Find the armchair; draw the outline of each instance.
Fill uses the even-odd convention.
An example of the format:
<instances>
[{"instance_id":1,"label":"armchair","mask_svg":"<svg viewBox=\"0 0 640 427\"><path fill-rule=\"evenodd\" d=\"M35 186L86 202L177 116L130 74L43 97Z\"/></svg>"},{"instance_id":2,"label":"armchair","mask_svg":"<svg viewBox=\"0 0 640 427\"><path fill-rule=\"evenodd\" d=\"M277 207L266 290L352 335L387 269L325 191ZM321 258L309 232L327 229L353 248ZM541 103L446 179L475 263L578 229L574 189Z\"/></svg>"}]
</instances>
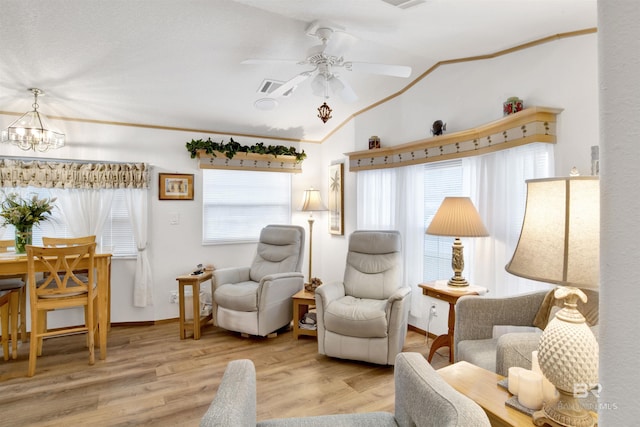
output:
<instances>
[{"instance_id":1,"label":"armchair","mask_svg":"<svg viewBox=\"0 0 640 427\"><path fill-rule=\"evenodd\" d=\"M292 319L292 296L303 288L305 278L301 272L304 246L304 229L298 226L278 225L270 225L262 229L256 254L250 267L234 267L215 270L212 285L213 318L216 325L222 328L250 335L266 336L289 324Z\"/></svg>"},{"instance_id":2,"label":"armchair","mask_svg":"<svg viewBox=\"0 0 640 427\"><path fill-rule=\"evenodd\" d=\"M338 414L307 417L272 419L256 422L256 373L254 363L249 359L233 360L228 364L218 389L216 396L201 420L200 427L226 426L295 427L348 427L427 427L431 426L444 427L479 427L490 426L487 416L479 405L447 384L420 353L401 353L397 355L394 373L395 389L395 413L381 412Z\"/></svg>"},{"instance_id":3,"label":"armchair","mask_svg":"<svg viewBox=\"0 0 640 427\"><path fill-rule=\"evenodd\" d=\"M393 366L397 354L401 352L406 336L410 294L410 288L401 284L403 279L401 248L401 237L399 231L354 231L350 237L343 282L328 283L317 288L315 293L317 316L318 352L328 356L369 362Z\"/></svg>"},{"instance_id":4,"label":"armchair","mask_svg":"<svg viewBox=\"0 0 640 427\"><path fill-rule=\"evenodd\" d=\"M465 296L458 299L456 306L456 317L454 333L455 362L463 360L504 376L508 376L508 368L515 366L531 369L531 353L538 349L538 344L543 329L559 308L553 297L553 291L544 290L505 298L492 298ZM596 329L598 321L598 307L599 295L597 291L582 289L588 297L587 304L579 303L578 308L586 318L589 325ZM509 326L526 327L524 332L510 332L494 337L495 326Z\"/></svg>"}]
</instances>

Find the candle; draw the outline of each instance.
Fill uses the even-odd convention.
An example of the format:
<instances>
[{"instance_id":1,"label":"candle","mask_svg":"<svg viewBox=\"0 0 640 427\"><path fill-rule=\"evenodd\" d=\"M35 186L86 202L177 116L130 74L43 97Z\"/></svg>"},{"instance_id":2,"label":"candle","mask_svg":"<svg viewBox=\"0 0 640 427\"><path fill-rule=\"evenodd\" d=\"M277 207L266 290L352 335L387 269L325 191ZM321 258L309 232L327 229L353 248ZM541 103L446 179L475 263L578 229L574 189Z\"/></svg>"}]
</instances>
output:
<instances>
[{"instance_id":1,"label":"candle","mask_svg":"<svg viewBox=\"0 0 640 427\"><path fill-rule=\"evenodd\" d=\"M519 376L522 371L525 371L525 369L520 367L512 367L508 369L508 390L512 395L517 396L519 387Z\"/></svg>"},{"instance_id":2,"label":"candle","mask_svg":"<svg viewBox=\"0 0 640 427\"><path fill-rule=\"evenodd\" d=\"M525 370L519 373L518 400L520 404L530 409L537 410L542 408L543 402L542 379L542 374L527 370Z\"/></svg>"},{"instance_id":3,"label":"candle","mask_svg":"<svg viewBox=\"0 0 640 427\"><path fill-rule=\"evenodd\" d=\"M538 358L538 351L533 351L532 354L532 358L531 363L532 361L532 366L531 370L534 372L542 373L542 372L539 365Z\"/></svg>"}]
</instances>

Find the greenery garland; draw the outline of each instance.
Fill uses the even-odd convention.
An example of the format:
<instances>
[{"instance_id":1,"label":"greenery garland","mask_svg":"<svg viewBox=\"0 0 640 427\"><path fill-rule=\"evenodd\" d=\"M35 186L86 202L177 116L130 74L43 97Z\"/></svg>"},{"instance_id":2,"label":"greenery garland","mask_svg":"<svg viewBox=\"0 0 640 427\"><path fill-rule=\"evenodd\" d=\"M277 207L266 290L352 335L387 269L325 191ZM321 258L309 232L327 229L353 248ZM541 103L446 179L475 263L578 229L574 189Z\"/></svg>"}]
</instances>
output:
<instances>
[{"instance_id":1,"label":"greenery garland","mask_svg":"<svg viewBox=\"0 0 640 427\"><path fill-rule=\"evenodd\" d=\"M195 158L197 154L198 150L203 150L216 158L215 151L223 153L227 158L232 159L236 153L251 153L272 155L276 156L281 155L295 156L296 162L300 162L306 158L306 154L303 149L302 152L297 152L295 147L287 147L279 145L270 145L266 146L261 142L250 146L242 145L230 138L229 143L220 142L220 143L212 141L210 137L206 140L200 139L191 141L186 143L186 148L191 154L191 158Z\"/></svg>"}]
</instances>

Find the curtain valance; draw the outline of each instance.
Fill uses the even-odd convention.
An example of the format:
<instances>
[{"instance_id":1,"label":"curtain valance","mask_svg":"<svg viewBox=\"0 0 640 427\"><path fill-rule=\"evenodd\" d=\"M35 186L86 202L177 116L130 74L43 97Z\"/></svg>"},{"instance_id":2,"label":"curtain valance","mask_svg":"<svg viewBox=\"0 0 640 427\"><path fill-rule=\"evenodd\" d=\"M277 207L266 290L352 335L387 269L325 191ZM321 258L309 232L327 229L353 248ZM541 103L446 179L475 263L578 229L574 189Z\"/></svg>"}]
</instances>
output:
<instances>
[{"instance_id":1,"label":"curtain valance","mask_svg":"<svg viewBox=\"0 0 640 427\"><path fill-rule=\"evenodd\" d=\"M0 159L0 187L24 187L28 186L45 188L88 189L135 188L147 190L149 181L149 165L145 163L116 163L59 161L51 160L24 160Z\"/></svg>"}]
</instances>

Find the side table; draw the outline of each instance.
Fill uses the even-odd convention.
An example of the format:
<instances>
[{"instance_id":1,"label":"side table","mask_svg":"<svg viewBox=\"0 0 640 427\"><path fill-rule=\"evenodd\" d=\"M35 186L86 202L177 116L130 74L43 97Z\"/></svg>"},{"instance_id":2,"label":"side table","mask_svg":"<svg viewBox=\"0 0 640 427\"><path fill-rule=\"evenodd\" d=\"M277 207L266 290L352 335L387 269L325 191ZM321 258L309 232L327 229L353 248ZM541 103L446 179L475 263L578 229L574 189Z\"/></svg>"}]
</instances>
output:
<instances>
[{"instance_id":1,"label":"side table","mask_svg":"<svg viewBox=\"0 0 640 427\"><path fill-rule=\"evenodd\" d=\"M313 292L309 292L304 289L293 295L293 336L295 340L301 335L312 336L317 337L317 329L303 329L299 327L299 322L302 318L310 309L315 308L315 295Z\"/></svg>"},{"instance_id":2,"label":"side table","mask_svg":"<svg viewBox=\"0 0 640 427\"><path fill-rule=\"evenodd\" d=\"M200 301L200 284L208 280L212 280L213 275L211 271L206 271L197 275L189 274L176 277L179 288L179 305L180 315L179 319L180 327L180 339L185 339L187 330L193 330L193 340L199 340L201 335L201 329L208 321L212 319L212 312L205 316L201 316ZM192 286L193 299L193 319L189 320L185 319L185 303L184 286Z\"/></svg>"},{"instance_id":3,"label":"side table","mask_svg":"<svg viewBox=\"0 0 640 427\"><path fill-rule=\"evenodd\" d=\"M441 347L449 346L449 362L453 364L454 356L454 350L453 346L454 338L455 316L455 305L457 301L461 296L470 295L478 295L487 291L485 288L471 285L463 287L458 287L448 286L446 280L425 283L419 285L424 295L449 303L448 324L448 333L438 336L431 345L427 361L431 362L435 351Z\"/></svg>"}]
</instances>

